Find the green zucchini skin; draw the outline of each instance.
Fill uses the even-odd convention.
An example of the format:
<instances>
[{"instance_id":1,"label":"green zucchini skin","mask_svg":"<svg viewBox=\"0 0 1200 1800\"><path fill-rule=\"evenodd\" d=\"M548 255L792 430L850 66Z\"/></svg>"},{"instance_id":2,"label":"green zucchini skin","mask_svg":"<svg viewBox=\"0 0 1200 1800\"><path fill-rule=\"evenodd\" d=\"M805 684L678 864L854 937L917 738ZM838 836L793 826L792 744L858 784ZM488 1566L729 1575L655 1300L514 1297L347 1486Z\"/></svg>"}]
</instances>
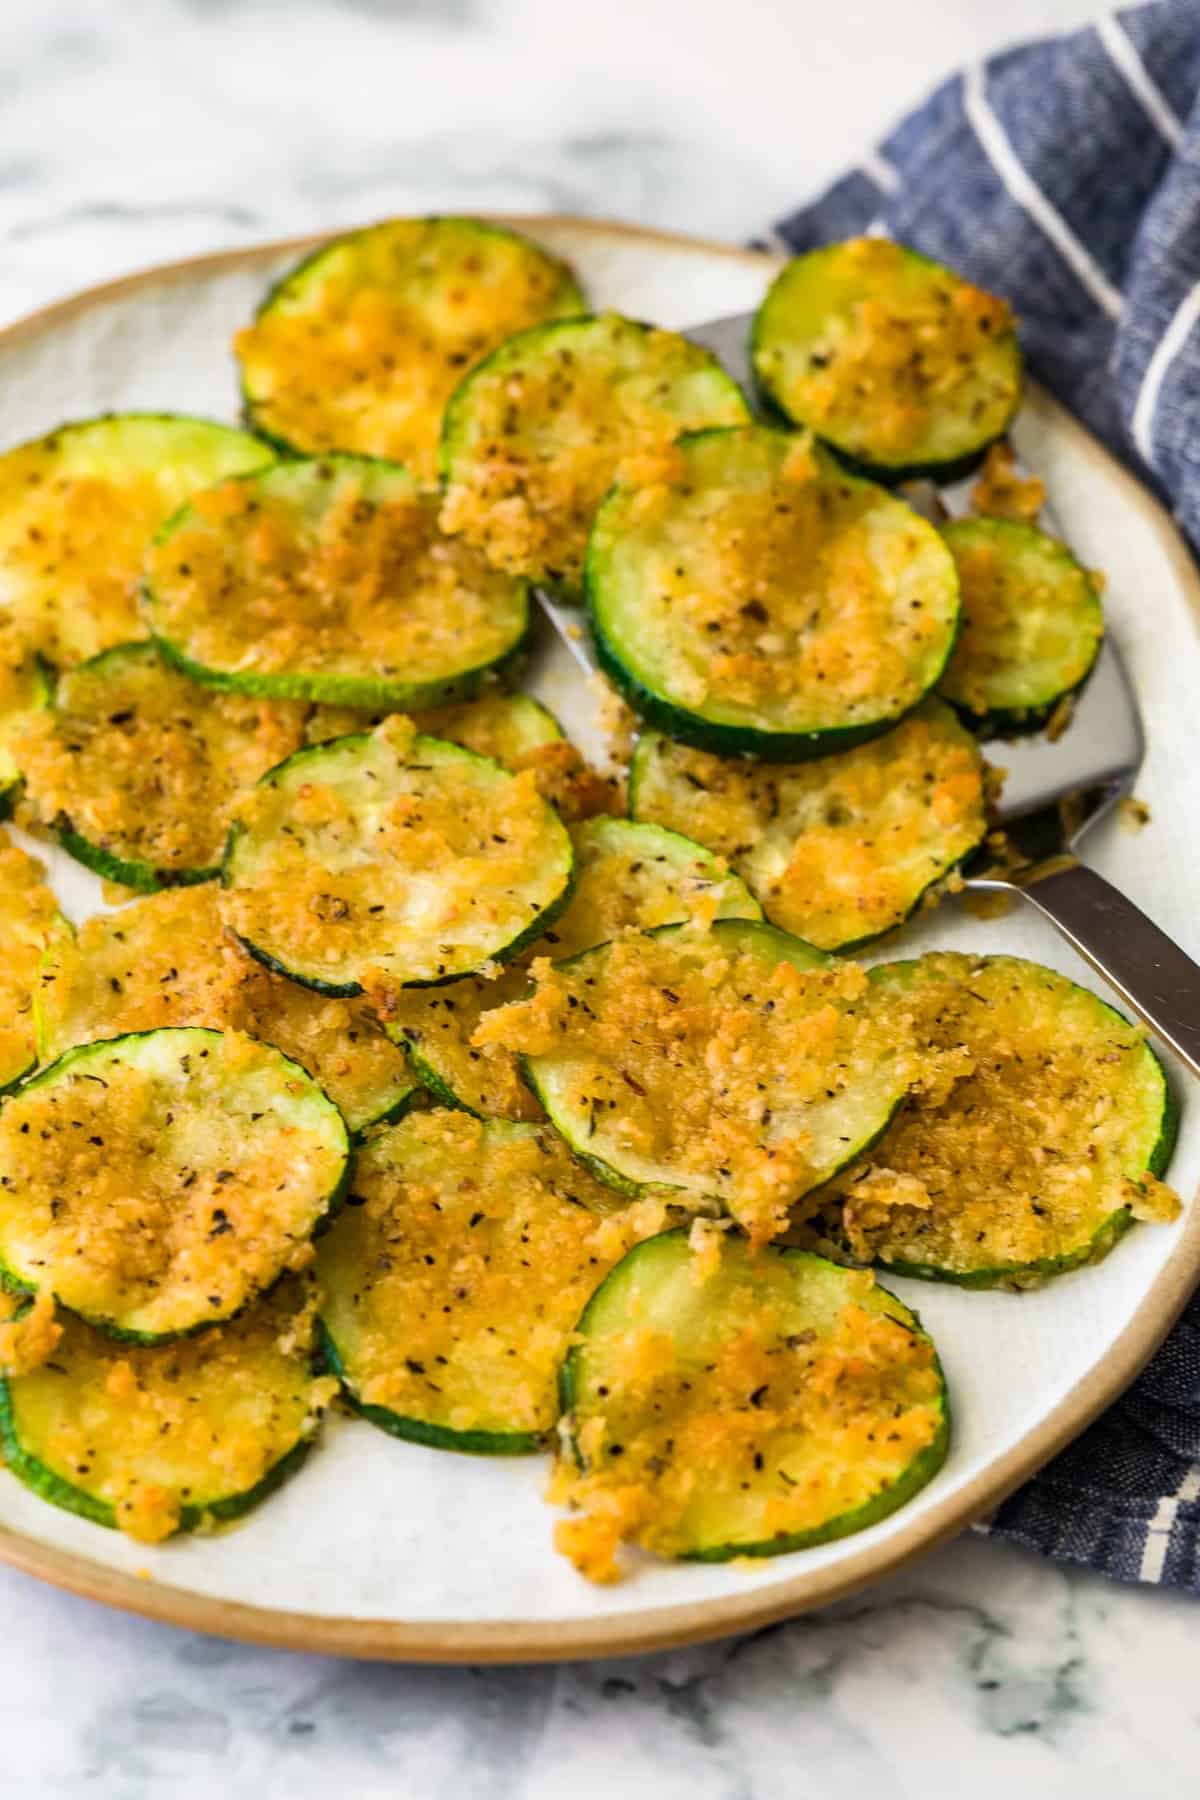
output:
<instances>
[{"instance_id":1,"label":"green zucchini skin","mask_svg":"<svg viewBox=\"0 0 1200 1800\"><path fill-rule=\"evenodd\" d=\"M1019 567L1022 557L1036 562L1044 578L1058 577L1059 591L1053 598L1055 614L1064 619L1069 608L1074 613L1078 631L1090 641L1068 673L1060 673L1057 680L1031 682L1034 690L1028 702L1017 705L991 703L978 710L958 691L956 661L966 655L970 607L965 585L963 627L956 655L948 663L938 688L943 698L954 707L964 725L981 739L1014 738L1043 731L1061 704L1082 693L1096 665L1104 637L1103 608L1090 577L1066 546L1031 524L999 518L973 517L950 520L941 530L953 554L974 544L989 544L997 557Z\"/></svg>"},{"instance_id":2,"label":"green zucchini skin","mask_svg":"<svg viewBox=\"0 0 1200 1800\"><path fill-rule=\"evenodd\" d=\"M63 1478L23 1447L17 1430L8 1378L0 1377L0 1449L5 1467L42 1500L97 1525L114 1530L120 1530L112 1505ZM198 1530L206 1521L229 1524L245 1516L285 1484L302 1466L312 1447L312 1439L302 1439L271 1467L256 1485L238 1494L222 1497L203 1506L184 1505L174 1536Z\"/></svg>"},{"instance_id":3,"label":"green zucchini skin","mask_svg":"<svg viewBox=\"0 0 1200 1800\"><path fill-rule=\"evenodd\" d=\"M323 1365L339 1379L343 1399L355 1414L393 1437L434 1449L489 1456L515 1456L529 1454L543 1448L546 1440L542 1434L517 1432L503 1433L479 1430L457 1431L397 1413L385 1407L359 1401L349 1381L338 1348L324 1320L318 1320L320 1353Z\"/></svg>"},{"instance_id":4,"label":"green zucchini skin","mask_svg":"<svg viewBox=\"0 0 1200 1800\"><path fill-rule=\"evenodd\" d=\"M848 471L889 486L920 478L948 484L974 473L991 446L1005 437L1020 406L1022 362L1016 333L1011 327L990 339L985 349L992 361L1003 365L1013 392L1008 406L995 412L983 430L963 428L963 449L951 454L917 454L897 458L852 448L827 421L807 416L802 407L786 399L775 364L781 347L804 333L789 315L794 292L809 284L820 284L822 270L833 269L849 246L834 243L795 257L778 273L753 319L748 348L759 402L769 415L793 427L812 428ZM962 283L954 271L907 245L894 245L896 280ZM858 297L887 293L883 270L862 277Z\"/></svg>"},{"instance_id":5,"label":"green zucchini skin","mask_svg":"<svg viewBox=\"0 0 1200 1800\"><path fill-rule=\"evenodd\" d=\"M322 669L271 671L215 666L199 660L163 626L163 605L149 576L144 577L140 602L154 642L165 660L188 678L214 689L256 697L350 707L369 712L421 710L475 697L490 679L513 672L527 654L534 624L528 583L515 580L510 584L518 621L503 652L446 674L426 679L415 669L402 678L328 672ZM314 457L296 457L232 479L267 495L319 477L325 470L352 479L357 475L385 494L390 487L409 495L417 486L403 465L378 458L337 451ZM195 506L189 501L164 524L153 541L153 547L163 546L195 519Z\"/></svg>"},{"instance_id":6,"label":"green zucchini skin","mask_svg":"<svg viewBox=\"0 0 1200 1800\"><path fill-rule=\"evenodd\" d=\"M153 641L166 662L197 683L221 691L257 697L345 706L368 712L421 710L477 697L492 676L508 677L516 671L528 654L534 623L527 605L525 625L510 649L499 659L483 662L457 676L441 681L398 684L346 676L230 674L193 661L172 640L156 635Z\"/></svg>"},{"instance_id":7,"label":"green zucchini skin","mask_svg":"<svg viewBox=\"0 0 1200 1800\"><path fill-rule=\"evenodd\" d=\"M75 860L103 879L119 883L138 893L149 894L167 887L196 885L218 878L220 866L189 869L163 869L150 864L121 857L92 842L76 830L64 814L52 821L51 829L58 843Z\"/></svg>"},{"instance_id":8,"label":"green zucchini skin","mask_svg":"<svg viewBox=\"0 0 1200 1800\"><path fill-rule=\"evenodd\" d=\"M856 1534L899 1510L932 1480L944 1463L949 1450L952 1427L950 1400L944 1370L934 1347L933 1363L940 1389L940 1422L935 1437L913 1460L898 1479L861 1506L846 1511L807 1531L778 1534L758 1541L715 1544L679 1553L676 1561L719 1564L741 1557L763 1559L807 1549ZM668 1245L687 1245L687 1231L672 1229L635 1246L598 1287L581 1316L573 1345L560 1367L559 1395L564 1424L564 1438L577 1468L586 1467L571 1425L581 1398L582 1374L588 1332L607 1300L606 1290L634 1258L653 1259ZM759 1254L786 1259L825 1263L831 1269L841 1268L814 1253L772 1244ZM911 1329L932 1343L915 1310L903 1308ZM886 1288L878 1290L890 1299L897 1300Z\"/></svg>"},{"instance_id":9,"label":"green zucchini skin","mask_svg":"<svg viewBox=\"0 0 1200 1800\"><path fill-rule=\"evenodd\" d=\"M796 762L811 760L852 748L884 734L900 721L904 714L858 726L798 732L758 733L744 727L702 719L663 698L628 668L609 642L593 607L588 605L597 665L648 726L695 748L719 754L753 756L767 761Z\"/></svg>"},{"instance_id":10,"label":"green zucchini skin","mask_svg":"<svg viewBox=\"0 0 1200 1800\"><path fill-rule=\"evenodd\" d=\"M923 660L917 688L882 707L876 717L849 723L790 728L715 717L675 699L635 663L643 649L638 641L619 643L613 616L632 610L627 595L623 603L612 561L630 527L622 525L622 510L630 491L619 483L610 489L595 515L585 557L584 594L598 667L649 726L696 749L772 762L801 762L848 750L885 734L916 708L940 681L955 647L961 616L957 577L950 557L938 558L936 603L945 615L942 638L934 655ZM692 490L704 485L710 474L708 460L727 464L733 481L739 480L738 457L757 452L781 465L794 441L792 434L759 426L711 428L682 435L674 447L688 462ZM818 480L857 485L875 494L879 507L897 508L896 522L917 531L925 554L932 550L933 529L879 485L846 473L836 462L816 449Z\"/></svg>"},{"instance_id":11,"label":"green zucchini skin","mask_svg":"<svg viewBox=\"0 0 1200 1800\"><path fill-rule=\"evenodd\" d=\"M122 1046L154 1038L186 1035L219 1040L225 1033L208 1027L178 1026L128 1032L112 1038L71 1046L52 1062L35 1070L11 1091L21 1094L59 1081L77 1065ZM336 1180L323 1197L323 1204L310 1233L314 1240L328 1231L344 1203L354 1177L350 1135L340 1112L301 1065L275 1049L291 1080L320 1097L329 1118L336 1122L338 1143L343 1152ZM218 1324L231 1323L273 1290L288 1271L282 1269L267 1288L249 1296L242 1304L216 1319L205 1317L190 1325L163 1331L147 1331L125 1326L112 1319L73 1308L64 1308L113 1341L148 1347L196 1336ZM40 1290L40 1285L17 1272L0 1253L0 1288L11 1295L34 1297Z\"/></svg>"}]
</instances>

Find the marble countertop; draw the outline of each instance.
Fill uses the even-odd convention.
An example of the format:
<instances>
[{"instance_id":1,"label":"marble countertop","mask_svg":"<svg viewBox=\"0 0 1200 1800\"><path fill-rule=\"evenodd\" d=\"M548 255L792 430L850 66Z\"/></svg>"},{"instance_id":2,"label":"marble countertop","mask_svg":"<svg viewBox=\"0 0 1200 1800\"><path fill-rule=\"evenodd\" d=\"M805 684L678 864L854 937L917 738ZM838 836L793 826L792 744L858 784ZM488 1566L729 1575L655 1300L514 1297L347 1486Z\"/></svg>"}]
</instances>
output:
<instances>
[{"instance_id":1,"label":"marble countertop","mask_svg":"<svg viewBox=\"0 0 1200 1800\"><path fill-rule=\"evenodd\" d=\"M953 64L1017 36L1089 17L1087 0L869 0L817 7L804 0L606 0L594 9L547 0L86 0L5 0L0 16L0 320L125 270L207 249L419 208L554 210L623 217L730 239L746 238L861 153L894 113ZM0 1782L7 1800L50 1797L297 1800L341 1790L359 1800L537 1800L555 1793L635 1800L856 1800L878 1781L898 1800L1001 1793L1110 1800L1195 1794L1200 1722L1194 1671L1200 1612L1188 1598L1115 1586L971 1535L872 1592L804 1620L726 1644L633 1661L522 1670L415 1670L351 1664L209 1640L105 1612L0 1568Z\"/></svg>"}]
</instances>

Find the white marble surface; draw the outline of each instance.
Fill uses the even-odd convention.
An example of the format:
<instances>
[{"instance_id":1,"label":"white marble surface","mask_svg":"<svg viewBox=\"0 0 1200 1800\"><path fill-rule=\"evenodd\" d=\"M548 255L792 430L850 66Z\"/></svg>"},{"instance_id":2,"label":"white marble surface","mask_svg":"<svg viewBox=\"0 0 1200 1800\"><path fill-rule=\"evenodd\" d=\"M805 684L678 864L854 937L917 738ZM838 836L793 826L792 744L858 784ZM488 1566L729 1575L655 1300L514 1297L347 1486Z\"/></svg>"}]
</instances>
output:
<instances>
[{"instance_id":1,"label":"white marble surface","mask_svg":"<svg viewBox=\"0 0 1200 1800\"><path fill-rule=\"evenodd\" d=\"M740 239L830 177L946 67L1018 35L1088 17L1087 0L737 0L574 0L3 0L0 20L0 319L137 265L258 238L435 206L577 210ZM1109 1585L972 1536L865 1597L752 1639L633 1662L532 1670L400 1670L257 1650L124 1619L0 1569L0 1791L6 1796L292 1800L342 1791L358 1800L538 1800L553 1793L638 1800L852 1800L880 1782L898 1799L1009 1793L1102 1800L1196 1794L1200 1733L1195 1674L1200 1612L1190 1599Z\"/></svg>"}]
</instances>

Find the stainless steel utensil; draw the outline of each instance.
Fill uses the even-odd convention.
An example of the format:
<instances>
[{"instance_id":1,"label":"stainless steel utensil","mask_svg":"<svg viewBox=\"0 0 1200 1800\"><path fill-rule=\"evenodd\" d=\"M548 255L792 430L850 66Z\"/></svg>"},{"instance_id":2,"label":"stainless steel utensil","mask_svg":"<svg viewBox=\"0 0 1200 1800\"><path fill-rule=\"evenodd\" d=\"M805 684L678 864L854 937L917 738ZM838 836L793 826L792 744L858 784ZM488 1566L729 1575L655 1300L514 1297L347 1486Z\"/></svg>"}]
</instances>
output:
<instances>
[{"instance_id":1,"label":"stainless steel utensil","mask_svg":"<svg viewBox=\"0 0 1200 1800\"><path fill-rule=\"evenodd\" d=\"M1087 834L1130 792L1143 759L1144 739L1135 697L1114 642L1107 636L1096 666L1078 702L1067 733L1055 743L1042 736L999 745L995 758L1007 771L998 814L1005 824L1028 820L1051 809L1068 796L1078 796L1083 816L1053 854L1012 876L993 874L967 876L967 889L1018 895L1044 915L1162 1040L1200 1077L1200 967L1128 898L1078 856ZM754 391L748 355L750 315L736 315L689 328L684 335L713 352L748 395ZM572 656L589 675L595 667L584 615L539 590L538 601ZM965 510L969 482L938 492L939 503L951 514Z\"/></svg>"}]
</instances>

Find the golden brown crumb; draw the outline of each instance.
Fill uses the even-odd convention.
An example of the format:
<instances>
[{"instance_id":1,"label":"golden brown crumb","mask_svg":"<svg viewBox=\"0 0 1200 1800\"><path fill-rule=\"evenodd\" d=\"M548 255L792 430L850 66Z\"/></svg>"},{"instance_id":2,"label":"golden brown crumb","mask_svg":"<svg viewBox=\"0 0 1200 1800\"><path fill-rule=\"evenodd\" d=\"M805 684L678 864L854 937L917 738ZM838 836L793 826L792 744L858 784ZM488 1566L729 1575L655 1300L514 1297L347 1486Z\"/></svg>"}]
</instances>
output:
<instances>
[{"instance_id":1,"label":"golden brown crumb","mask_svg":"<svg viewBox=\"0 0 1200 1800\"><path fill-rule=\"evenodd\" d=\"M988 452L981 472L972 490L971 503L973 511L980 515L1010 519L1018 522L1035 523L1045 503L1046 493L1044 482L1039 477L1022 475L1017 469L1015 454L1007 441L993 445Z\"/></svg>"}]
</instances>

